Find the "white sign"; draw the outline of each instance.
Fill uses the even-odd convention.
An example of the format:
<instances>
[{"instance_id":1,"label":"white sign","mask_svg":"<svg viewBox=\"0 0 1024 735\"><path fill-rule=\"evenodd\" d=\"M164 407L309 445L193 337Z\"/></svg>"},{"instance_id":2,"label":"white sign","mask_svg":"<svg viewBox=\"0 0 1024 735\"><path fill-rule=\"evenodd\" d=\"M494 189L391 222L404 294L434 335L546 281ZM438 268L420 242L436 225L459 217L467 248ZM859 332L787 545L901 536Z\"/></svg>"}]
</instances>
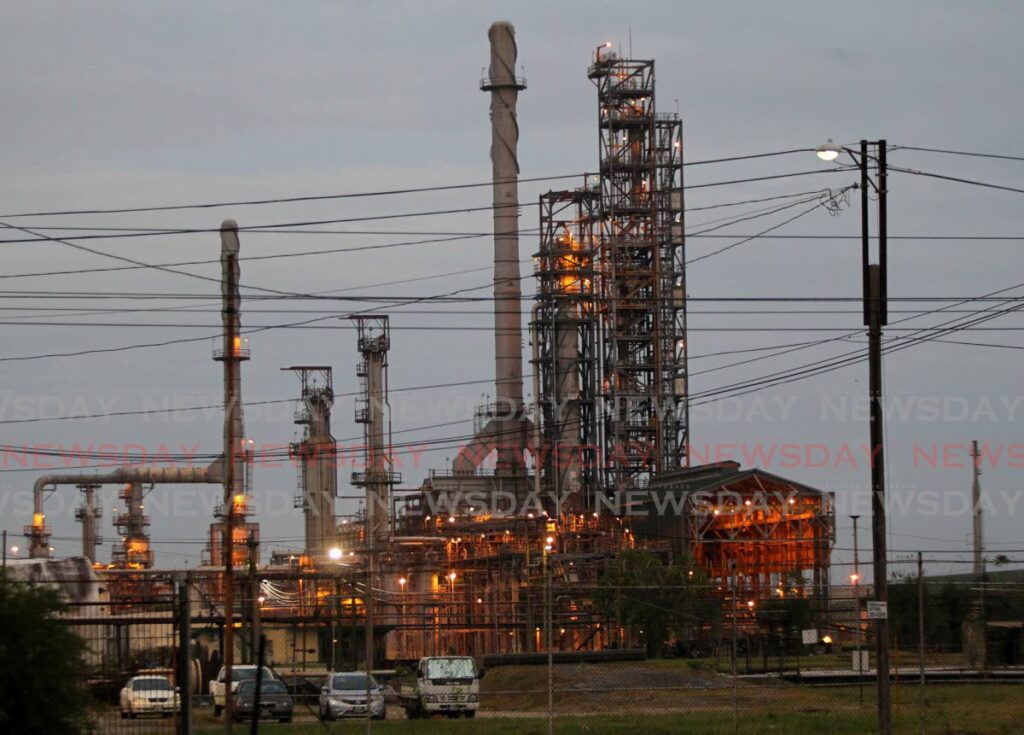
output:
<instances>
[{"instance_id":1,"label":"white sign","mask_svg":"<svg viewBox=\"0 0 1024 735\"><path fill-rule=\"evenodd\" d=\"M867 607L867 618L873 620L883 620L887 619L887 602L883 601L872 601L866 601Z\"/></svg>"},{"instance_id":2,"label":"white sign","mask_svg":"<svg viewBox=\"0 0 1024 735\"><path fill-rule=\"evenodd\" d=\"M807 629L802 631L802 643L805 645L815 645L818 641L818 633L816 629Z\"/></svg>"}]
</instances>

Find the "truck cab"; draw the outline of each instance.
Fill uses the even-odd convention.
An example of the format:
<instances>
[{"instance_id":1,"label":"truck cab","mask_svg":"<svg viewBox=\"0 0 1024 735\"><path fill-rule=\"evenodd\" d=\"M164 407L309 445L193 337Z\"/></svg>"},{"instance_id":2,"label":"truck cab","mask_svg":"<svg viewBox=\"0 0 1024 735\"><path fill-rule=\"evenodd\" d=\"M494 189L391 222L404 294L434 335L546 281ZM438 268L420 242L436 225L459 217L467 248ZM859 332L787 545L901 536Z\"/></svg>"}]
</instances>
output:
<instances>
[{"instance_id":1,"label":"truck cab","mask_svg":"<svg viewBox=\"0 0 1024 735\"><path fill-rule=\"evenodd\" d=\"M479 706L480 679L484 673L477 669L474 658L466 656L421 657L417 667L415 687L402 687L400 698L407 715L411 719L442 714L452 717L474 717Z\"/></svg>"}]
</instances>

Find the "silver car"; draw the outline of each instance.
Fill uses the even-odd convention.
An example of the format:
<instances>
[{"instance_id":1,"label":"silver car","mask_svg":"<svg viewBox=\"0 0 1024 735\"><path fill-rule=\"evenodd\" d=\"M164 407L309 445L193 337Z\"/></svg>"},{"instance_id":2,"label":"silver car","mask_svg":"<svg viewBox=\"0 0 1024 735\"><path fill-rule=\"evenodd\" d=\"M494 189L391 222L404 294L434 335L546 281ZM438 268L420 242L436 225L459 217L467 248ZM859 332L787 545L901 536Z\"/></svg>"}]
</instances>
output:
<instances>
[{"instance_id":1,"label":"silver car","mask_svg":"<svg viewBox=\"0 0 1024 735\"><path fill-rule=\"evenodd\" d=\"M319 713L322 720L332 720L344 717L367 717L367 692L369 688L369 714L374 719L385 719L385 703L383 694L373 677L361 672L330 673L321 689L319 700Z\"/></svg>"}]
</instances>

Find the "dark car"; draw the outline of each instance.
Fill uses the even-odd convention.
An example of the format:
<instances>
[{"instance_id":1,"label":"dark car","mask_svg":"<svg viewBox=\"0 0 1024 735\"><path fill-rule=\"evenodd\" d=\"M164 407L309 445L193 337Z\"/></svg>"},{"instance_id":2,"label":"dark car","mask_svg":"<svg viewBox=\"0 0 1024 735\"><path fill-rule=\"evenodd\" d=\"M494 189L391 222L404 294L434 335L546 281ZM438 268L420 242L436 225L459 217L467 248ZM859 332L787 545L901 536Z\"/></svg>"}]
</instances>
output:
<instances>
[{"instance_id":1,"label":"dark car","mask_svg":"<svg viewBox=\"0 0 1024 735\"><path fill-rule=\"evenodd\" d=\"M252 680L247 680L239 683L233 699L233 712L235 719L239 721L248 720L252 718L254 706L258 706L258 717L263 718L277 719L282 722L291 722L293 715L293 701L286 688L282 682L275 680L261 682L258 705L256 703L256 682Z\"/></svg>"}]
</instances>

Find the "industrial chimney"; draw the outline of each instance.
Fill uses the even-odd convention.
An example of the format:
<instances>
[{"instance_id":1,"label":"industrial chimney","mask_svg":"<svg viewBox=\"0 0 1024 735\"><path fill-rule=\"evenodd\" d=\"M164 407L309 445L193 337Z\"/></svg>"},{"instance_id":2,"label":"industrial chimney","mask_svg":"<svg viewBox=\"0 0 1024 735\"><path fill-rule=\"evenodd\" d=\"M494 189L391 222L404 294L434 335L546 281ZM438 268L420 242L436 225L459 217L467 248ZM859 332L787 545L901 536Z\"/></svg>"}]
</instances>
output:
<instances>
[{"instance_id":1,"label":"industrial chimney","mask_svg":"<svg viewBox=\"0 0 1024 735\"><path fill-rule=\"evenodd\" d=\"M527 432L523 419L522 338L518 222L518 179L519 169L517 151L519 132L516 109L518 93L526 88L525 80L515 74L517 51L512 24L506 21L492 23L488 31L491 53L488 74L481 82L481 89L491 94L490 114L492 137L490 153L493 181L495 364L495 382L496 398L492 420L486 429L491 435L488 440L498 448L497 471L514 472L522 467L522 449L526 443Z\"/></svg>"}]
</instances>

